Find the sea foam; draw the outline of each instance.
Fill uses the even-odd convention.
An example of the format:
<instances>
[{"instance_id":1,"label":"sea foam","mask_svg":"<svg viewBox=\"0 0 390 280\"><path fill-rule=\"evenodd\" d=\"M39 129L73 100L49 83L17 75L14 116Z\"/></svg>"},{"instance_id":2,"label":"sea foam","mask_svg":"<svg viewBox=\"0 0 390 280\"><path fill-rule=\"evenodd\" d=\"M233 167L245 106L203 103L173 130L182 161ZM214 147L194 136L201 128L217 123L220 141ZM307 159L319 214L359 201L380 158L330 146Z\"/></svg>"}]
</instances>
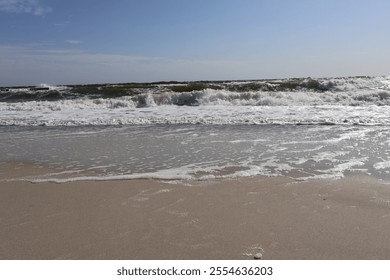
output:
<instances>
[{"instance_id":1,"label":"sea foam","mask_svg":"<svg viewBox=\"0 0 390 280\"><path fill-rule=\"evenodd\" d=\"M43 85L39 88L5 89L0 90L0 125L40 126L38 125L56 126L107 125L194 124L315 124L390 125L388 114L390 106L390 79L386 77L360 77L362 78L301 79L236 82L211 82L176 84L135 84L92 86L71 86L67 87Z\"/></svg>"},{"instance_id":2,"label":"sea foam","mask_svg":"<svg viewBox=\"0 0 390 280\"><path fill-rule=\"evenodd\" d=\"M54 128L40 127L0 127L0 141L1 145L0 156L4 162L31 162L37 165L38 175L20 178L7 178L35 182L52 182L59 183L89 180L99 181L112 180L156 179L163 180L201 180L232 179L253 176L286 176L299 180L341 178L348 173L355 172L373 175L385 179L389 179L390 163L390 151L385 140L389 138L389 130L382 126L296 126L268 125L258 126L236 125L142 125L141 126L79 127ZM46 172L44 167L49 167L50 172Z\"/></svg>"}]
</instances>

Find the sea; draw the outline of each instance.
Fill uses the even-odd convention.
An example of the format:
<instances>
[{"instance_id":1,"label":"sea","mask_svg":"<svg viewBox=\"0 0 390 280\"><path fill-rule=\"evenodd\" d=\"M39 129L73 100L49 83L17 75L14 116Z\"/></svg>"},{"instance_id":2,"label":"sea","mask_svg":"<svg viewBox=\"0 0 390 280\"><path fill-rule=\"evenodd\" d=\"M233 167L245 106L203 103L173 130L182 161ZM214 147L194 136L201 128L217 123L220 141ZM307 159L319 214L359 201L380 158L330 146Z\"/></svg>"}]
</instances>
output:
<instances>
[{"instance_id":1,"label":"sea","mask_svg":"<svg viewBox=\"0 0 390 280\"><path fill-rule=\"evenodd\" d=\"M32 87L0 87L0 167L15 163L16 168L25 165L30 165L43 171L37 174L26 176L1 175L9 179L36 182L55 182L154 179L167 181L233 179L254 176L286 176L298 181L321 179L338 180L348 175L359 174L368 175L390 183L390 77L345 77L341 78L304 78L264 80L136 83L56 86L44 84Z\"/></svg>"}]
</instances>

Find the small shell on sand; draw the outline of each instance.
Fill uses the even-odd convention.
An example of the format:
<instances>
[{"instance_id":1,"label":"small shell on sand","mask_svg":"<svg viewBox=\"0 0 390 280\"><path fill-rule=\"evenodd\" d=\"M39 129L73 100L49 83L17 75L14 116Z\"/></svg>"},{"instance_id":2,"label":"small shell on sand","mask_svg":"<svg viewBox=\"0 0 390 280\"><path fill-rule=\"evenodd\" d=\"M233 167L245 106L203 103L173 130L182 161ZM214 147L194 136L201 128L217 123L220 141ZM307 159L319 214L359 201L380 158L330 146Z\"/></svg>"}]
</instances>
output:
<instances>
[{"instance_id":1,"label":"small shell on sand","mask_svg":"<svg viewBox=\"0 0 390 280\"><path fill-rule=\"evenodd\" d=\"M254 255L254 259L262 259L263 256L262 253L258 253Z\"/></svg>"}]
</instances>

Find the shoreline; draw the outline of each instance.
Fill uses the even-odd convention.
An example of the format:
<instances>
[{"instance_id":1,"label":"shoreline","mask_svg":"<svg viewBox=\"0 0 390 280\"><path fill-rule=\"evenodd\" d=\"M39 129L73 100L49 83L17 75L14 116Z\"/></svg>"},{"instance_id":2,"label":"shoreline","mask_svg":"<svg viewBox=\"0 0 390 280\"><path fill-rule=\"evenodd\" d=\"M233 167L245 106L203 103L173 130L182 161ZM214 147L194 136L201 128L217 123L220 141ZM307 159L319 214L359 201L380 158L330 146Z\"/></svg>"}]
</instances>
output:
<instances>
[{"instance_id":1,"label":"shoreline","mask_svg":"<svg viewBox=\"0 0 390 280\"><path fill-rule=\"evenodd\" d=\"M51 183L33 183L17 181L2 182L0 186L0 259L158 259L252 259L256 253L263 253L263 259L389 259L390 252L390 237L387 233L390 229L390 189L387 184L368 176L352 175L339 180L316 180L300 182L284 177L264 177L260 176L237 179L193 182L187 181L137 180L109 181L82 181L59 184Z\"/></svg>"}]
</instances>

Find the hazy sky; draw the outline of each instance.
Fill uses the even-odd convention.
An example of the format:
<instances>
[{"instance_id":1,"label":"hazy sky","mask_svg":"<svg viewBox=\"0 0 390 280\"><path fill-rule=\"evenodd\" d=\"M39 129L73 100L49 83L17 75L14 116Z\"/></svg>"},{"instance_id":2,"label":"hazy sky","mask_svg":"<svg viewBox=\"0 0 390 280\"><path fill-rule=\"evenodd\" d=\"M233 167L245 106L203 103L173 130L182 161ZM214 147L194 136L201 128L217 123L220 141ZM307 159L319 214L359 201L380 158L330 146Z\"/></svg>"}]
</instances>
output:
<instances>
[{"instance_id":1,"label":"hazy sky","mask_svg":"<svg viewBox=\"0 0 390 280\"><path fill-rule=\"evenodd\" d=\"M260 79L265 78L345 76L356 75L390 75L390 1L384 0L190 0L0 0L0 85L31 85L43 83L58 84L113 82L132 82L170 80Z\"/></svg>"}]
</instances>

